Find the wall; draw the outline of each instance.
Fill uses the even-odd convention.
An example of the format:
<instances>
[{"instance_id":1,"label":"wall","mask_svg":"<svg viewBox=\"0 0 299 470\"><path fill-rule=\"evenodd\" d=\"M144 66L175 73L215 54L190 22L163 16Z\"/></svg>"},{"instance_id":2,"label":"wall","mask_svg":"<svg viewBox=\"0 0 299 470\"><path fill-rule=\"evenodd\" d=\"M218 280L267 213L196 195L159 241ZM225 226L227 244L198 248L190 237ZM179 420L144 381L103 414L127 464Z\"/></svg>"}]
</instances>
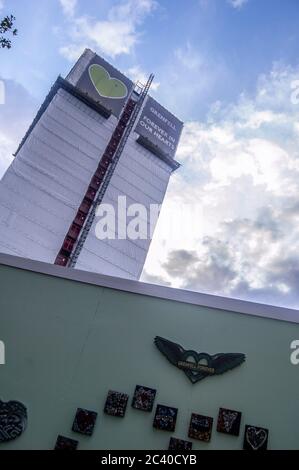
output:
<instances>
[{"instance_id":1,"label":"wall","mask_svg":"<svg viewBox=\"0 0 299 470\"><path fill-rule=\"evenodd\" d=\"M0 265L0 338L6 345L6 366L0 366L0 387L2 400L20 400L28 407L29 417L28 428L20 438L8 444L1 444L0 449L53 449L58 433L80 440L79 449L167 449L170 433L152 429L154 413L148 414L128 407L125 418L113 418L102 413L108 389L129 393L131 401L136 383L158 389L155 402L179 408L175 437L186 439L191 412L196 412L215 417L211 443L207 444L194 441L193 449L242 449L244 424L262 426L270 429L269 449L296 449L299 441L298 417L299 366L290 365L290 346L292 340L299 338L299 324L285 322L135 294L77 282ZM211 377L192 385L183 373L169 363L154 346L153 339L157 334L189 348L214 354L218 352L244 352L247 357L245 364L221 376ZM241 433L238 438L217 433L215 422L220 406L242 411ZM77 406L100 412L93 437L81 436L70 431Z\"/></svg>"}]
</instances>

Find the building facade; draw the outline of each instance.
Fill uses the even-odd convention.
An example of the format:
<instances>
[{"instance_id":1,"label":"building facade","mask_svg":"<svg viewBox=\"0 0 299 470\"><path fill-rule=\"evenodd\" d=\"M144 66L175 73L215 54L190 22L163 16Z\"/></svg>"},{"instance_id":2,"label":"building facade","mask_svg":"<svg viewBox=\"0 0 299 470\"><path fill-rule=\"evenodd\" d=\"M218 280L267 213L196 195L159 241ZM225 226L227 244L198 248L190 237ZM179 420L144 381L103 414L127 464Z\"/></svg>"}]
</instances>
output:
<instances>
[{"instance_id":1,"label":"building facade","mask_svg":"<svg viewBox=\"0 0 299 470\"><path fill-rule=\"evenodd\" d=\"M18 149L14 160L0 183L0 251L28 258L131 279L139 279L150 244L149 230L138 239L120 238L116 229L115 238L97 239L95 229L97 218L91 219L92 211L101 204L112 204L118 218L118 197L126 197L127 206L140 202L149 213L151 204L162 204L171 173L179 166L174 158L182 126L178 120L147 95L142 96L143 88L136 88L130 80L90 50L86 50L65 80L60 77L54 85ZM148 103L154 103L158 110L150 122L151 135L142 136L143 113ZM176 136L169 135L170 143L166 138L165 124L177 126ZM139 132L135 132L139 125Z\"/></svg>"}]
</instances>

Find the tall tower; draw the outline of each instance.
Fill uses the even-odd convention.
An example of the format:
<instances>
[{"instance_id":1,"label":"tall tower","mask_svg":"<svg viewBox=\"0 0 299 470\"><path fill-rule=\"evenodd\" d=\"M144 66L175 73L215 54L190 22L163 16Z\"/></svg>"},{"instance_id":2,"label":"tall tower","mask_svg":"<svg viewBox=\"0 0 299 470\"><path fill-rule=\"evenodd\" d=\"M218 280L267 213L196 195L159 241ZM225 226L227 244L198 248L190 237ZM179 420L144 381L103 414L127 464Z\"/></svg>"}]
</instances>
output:
<instances>
[{"instance_id":1,"label":"tall tower","mask_svg":"<svg viewBox=\"0 0 299 470\"><path fill-rule=\"evenodd\" d=\"M139 239L120 236L117 223L114 237L99 239L96 234L96 210L102 204L111 204L119 221L124 213L118 213L119 196L126 197L127 206L138 203L143 205L149 214L151 204L162 204L171 173L180 167L174 158L183 125L179 120L147 94L153 77L144 85L134 83L92 51L86 49L65 80L59 77L45 100L16 152L15 158L0 182L0 251L24 257L104 274L139 280L150 244L149 232Z\"/></svg>"}]
</instances>

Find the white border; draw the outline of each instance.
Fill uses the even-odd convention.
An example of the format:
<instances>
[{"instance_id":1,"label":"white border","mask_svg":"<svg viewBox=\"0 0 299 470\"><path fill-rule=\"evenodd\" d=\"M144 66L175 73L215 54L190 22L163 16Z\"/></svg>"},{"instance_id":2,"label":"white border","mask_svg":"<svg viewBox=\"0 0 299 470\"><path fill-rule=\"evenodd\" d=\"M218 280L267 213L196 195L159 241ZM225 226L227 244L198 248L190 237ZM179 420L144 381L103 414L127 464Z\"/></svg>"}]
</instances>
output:
<instances>
[{"instance_id":1,"label":"white border","mask_svg":"<svg viewBox=\"0 0 299 470\"><path fill-rule=\"evenodd\" d=\"M0 253L0 265L12 267L42 274L107 288L164 299L221 310L242 314L250 315L299 324L299 310L292 309L245 301L237 299L222 297L190 291L149 284L137 281L114 277L59 266Z\"/></svg>"}]
</instances>

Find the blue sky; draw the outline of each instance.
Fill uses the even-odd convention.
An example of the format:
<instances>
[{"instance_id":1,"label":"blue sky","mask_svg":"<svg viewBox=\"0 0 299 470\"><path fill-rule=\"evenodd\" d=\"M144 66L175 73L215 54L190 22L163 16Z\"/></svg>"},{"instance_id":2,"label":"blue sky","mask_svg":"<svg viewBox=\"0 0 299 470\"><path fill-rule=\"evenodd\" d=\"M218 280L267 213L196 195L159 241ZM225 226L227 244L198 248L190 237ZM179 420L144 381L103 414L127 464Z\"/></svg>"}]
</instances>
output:
<instances>
[{"instance_id":1,"label":"blue sky","mask_svg":"<svg viewBox=\"0 0 299 470\"><path fill-rule=\"evenodd\" d=\"M298 197L299 191L299 104L291 98L299 78L298 41L299 29L299 0L42 0L0 0L0 16L10 12L16 16L19 33L11 50L0 51L0 76L6 85L6 105L0 105L0 178L11 160L11 155L57 76L66 74L84 47L90 47L131 77L144 79L151 72L156 73L152 94L186 123L177 157L183 164L182 168L172 179L143 275L144 280L185 288L283 305L299 306L297 288L299 277ZM172 211L186 204L199 211L196 220L185 221L189 236L180 235L173 241L166 236L165 223Z\"/></svg>"},{"instance_id":2,"label":"blue sky","mask_svg":"<svg viewBox=\"0 0 299 470\"><path fill-rule=\"evenodd\" d=\"M184 120L202 118L211 104L217 100L228 102L234 100L243 90L251 92L255 89L257 77L270 69L274 61L281 61L292 65L296 64L298 53L298 32L299 4L297 0L248 0L244 2L231 2L227 0L162 0L158 2L141 0L137 3L145 5L137 15L132 5L132 19L125 18L132 26L130 33L123 33L123 40L128 44L126 52L118 53L118 46L107 48L84 34L84 27L78 28L76 40L75 23L86 17L89 28L109 20L112 8L117 8L122 2L109 0L65 1L65 5L74 5L73 15L65 14L59 0L27 1L11 0L4 2L3 12L13 12L17 18L19 36L12 51L3 51L1 55L1 75L5 78L14 78L24 86L31 95L41 100L58 74L66 74L76 55L76 49L85 42L91 45L120 68L126 70L137 66L147 73L154 72L161 85L158 95L161 101L166 101L172 83L178 84L173 76L179 67L187 76L180 79L187 80L193 74L195 80L202 83L199 92L185 108L173 105ZM75 53L62 54L59 50L74 44ZM192 81L188 84L191 90L194 85ZM128 38L135 43L130 47Z\"/></svg>"}]
</instances>

